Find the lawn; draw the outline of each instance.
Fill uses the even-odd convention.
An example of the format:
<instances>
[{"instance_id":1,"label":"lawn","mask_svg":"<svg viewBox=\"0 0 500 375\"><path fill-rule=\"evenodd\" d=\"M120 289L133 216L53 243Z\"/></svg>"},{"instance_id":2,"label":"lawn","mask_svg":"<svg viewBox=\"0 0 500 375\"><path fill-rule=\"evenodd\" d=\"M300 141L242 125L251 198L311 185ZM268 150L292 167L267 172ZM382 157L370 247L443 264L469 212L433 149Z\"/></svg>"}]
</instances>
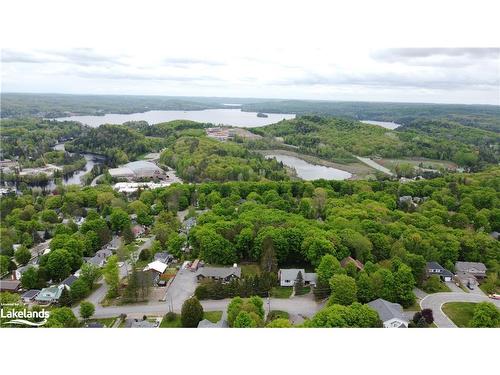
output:
<instances>
[{"instance_id":1,"label":"lawn","mask_svg":"<svg viewBox=\"0 0 500 375\"><path fill-rule=\"evenodd\" d=\"M451 302L449 303L445 303L442 307L443 312L459 327L464 328L468 327L469 323L473 316L473 312L476 305L476 303L464 302Z\"/></svg>"},{"instance_id":2,"label":"lawn","mask_svg":"<svg viewBox=\"0 0 500 375\"><path fill-rule=\"evenodd\" d=\"M298 290L296 290L295 295L299 295L297 296L308 294L310 291L311 290L310 286L305 286L303 287Z\"/></svg>"},{"instance_id":3,"label":"lawn","mask_svg":"<svg viewBox=\"0 0 500 375\"><path fill-rule=\"evenodd\" d=\"M413 305L410 306L406 308L403 309L406 311L420 311L421 309L418 298L416 300Z\"/></svg>"},{"instance_id":4,"label":"lawn","mask_svg":"<svg viewBox=\"0 0 500 375\"><path fill-rule=\"evenodd\" d=\"M203 315L203 318L208 320L212 322L213 323L217 323L222 317L222 311L205 311Z\"/></svg>"},{"instance_id":5,"label":"lawn","mask_svg":"<svg viewBox=\"0 0 500 375\"><path fill-rule=\"evenodd\" d=\"M285 311L277 310L271 310L267 316L267 321L269 322L280 318L285 319L289 319L289 313Z\"/></svg>"},{"instance_id":6,"label":"lawn","mask_svg":"<svg viewBox=\"0 0 500 375\"><path fill-rule=\"evenodd\" d=\"M181 319L179 314L175 314L175 318L169 322L164 316L160 324L160 328L182 328L182 326Z\"/></svg>"},{"instance_id":7,"label":"lawn","mask_svg":"<svg viewBox=\"0 0 500 375\"><path fill-rule=\"evenodd\" d=\"M271 297L276 298L288 298L291 296L293 289L292 287L286 287L276 286L278 287L274 287L271 291Z\"/></svg>"},{"instance_id":8,"label":"lawn","mask_svg":"<svg viewBox=\"0 0 500 375\"><path fill-rule=\"evenodd\" d=\"M242 277L245 277L257 275L261 273L260 266L256 263L247 263L243 264L240 264L240 265L242 272Z\"/></svg>"},{"instance_id":9,"label":"lawn","mask_svg":"<svg viewBox=\"0 0 500 375\"><path fill-rule=\"evenodd\" d=\"M430 294L434 293L447 292L451 292L451 290L445 283L441 282L439 282L431 288L427 288L425 282L422 288L426 293Z\"/></svg>"}]
</instances>

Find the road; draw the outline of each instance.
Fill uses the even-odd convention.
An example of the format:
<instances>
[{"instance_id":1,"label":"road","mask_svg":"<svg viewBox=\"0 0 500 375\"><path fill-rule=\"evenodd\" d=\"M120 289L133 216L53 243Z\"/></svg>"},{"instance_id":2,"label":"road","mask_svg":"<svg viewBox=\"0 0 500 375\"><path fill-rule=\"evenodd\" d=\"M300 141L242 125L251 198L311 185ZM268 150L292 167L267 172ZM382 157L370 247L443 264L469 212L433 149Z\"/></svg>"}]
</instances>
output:
<instances>
[{"instance_id":1,"label":"road","mask_svg":"<svg viewBox=\"0 0 500 375\"><path fill-rule=\"evenodd\" d=\"M500 308L500 300L493 300L482 294L471 293L467 293L463 292L447 292L430 294L421 300L420 305L422 309L428 308L433 310L434 321L437 327L442 328L455 328L456 326L444 313L442 310L442 306L446 303L453 302L491 302Z\"/></svg>"},{"instance_id":2,"label":"road","mask_svg":"<svg viewBox=\"0 0 500 375\"><path fill-rule=\"evenodd\" d=\"M161 316L167 313L172 308L174 312L180 313L183 302L193 295L197 284L195 274L188 270L180 270L167 290L165 302L153 301L147 304L115 306L103 307L97 304L94 317L99 318L115 317L121 314L125 314L129 317L134 318L139 318L145 315ZM264 299L264 307L267 313L269 308L272 310L280 310L288 312L292 321L297 323L302 321L304 317L311 317L319 310L323 307L323 303L317 303L311 294L304 296L298 296L288 299L281 299L271 298L268 306L268 299ZM222 300L208 300L200 301L205 311L221 311L225 312L231 299L224 299Z\"/></svg>"}]
</instances>

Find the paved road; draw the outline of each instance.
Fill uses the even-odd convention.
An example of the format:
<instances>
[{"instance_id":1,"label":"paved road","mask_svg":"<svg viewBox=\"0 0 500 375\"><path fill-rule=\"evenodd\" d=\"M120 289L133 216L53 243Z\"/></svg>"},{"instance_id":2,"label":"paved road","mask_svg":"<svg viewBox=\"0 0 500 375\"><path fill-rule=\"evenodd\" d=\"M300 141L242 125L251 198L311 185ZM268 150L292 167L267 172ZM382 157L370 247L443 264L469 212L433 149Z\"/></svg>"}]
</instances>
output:
<instances>
[{"instance_id":1,"label":"paved road","mask_svg":"<svg viewBox=\"0 0 500 375\"><path fill-rule=\"evenodd\" d=\"M484 295L471 293L467 293L463 292L447 292L430 294L421 300L420 305L422 309L429 308L433 310L434 321L437 327L442 328L454 328L457 326L443 313L442 308L443 304L450 302L491 302L500 308L500 300L494 300L489 298Z\"/></svg>"}]
</instances>

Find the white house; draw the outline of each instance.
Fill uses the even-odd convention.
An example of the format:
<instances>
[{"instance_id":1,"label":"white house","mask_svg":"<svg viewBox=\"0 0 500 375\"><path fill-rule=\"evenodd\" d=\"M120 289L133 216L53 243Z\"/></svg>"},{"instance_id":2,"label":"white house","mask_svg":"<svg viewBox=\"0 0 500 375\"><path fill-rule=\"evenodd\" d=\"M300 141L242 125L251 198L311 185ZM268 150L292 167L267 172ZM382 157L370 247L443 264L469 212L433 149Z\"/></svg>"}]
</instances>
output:
<instances>
[{"instance_id":1,"label":"white house","mask_svg":"<svg viewBox=\"0 0 500 375\"><path fill-rule=\"evenodd\" d=\"M392 303L383 299L379 298L375 300L368 303L368 305L378 313L380 319L383 323L384 328L408 328L408 320L404 317L403 312L402 306L396 303Z\"/></svg>"},{"instance_id":2,"label":"white house","mask_svg":"<svg viewBox=\"0 0 500 375\"><path fill-rule=\"evenodd\" d=\"M304 269L279 269L280 286L286 287L290 287L294 286L298 276L299 272L302 274L304 285L310 285L315 286L317 281L317 277L315 273L306 273Z\"/></svg>"}]
</instances>

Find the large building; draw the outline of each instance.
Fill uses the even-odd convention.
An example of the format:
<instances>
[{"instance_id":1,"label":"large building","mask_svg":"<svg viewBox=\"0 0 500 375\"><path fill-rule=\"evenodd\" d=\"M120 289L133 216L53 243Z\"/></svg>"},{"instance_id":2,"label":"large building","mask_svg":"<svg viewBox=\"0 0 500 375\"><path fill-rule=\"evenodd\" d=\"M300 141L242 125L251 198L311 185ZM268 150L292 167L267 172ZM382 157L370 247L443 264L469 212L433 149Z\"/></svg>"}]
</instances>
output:
<instances>
[{"instance_id":1,"label":"large building","mask_svg":"<svg viewBox=\"0 0 500 375\"><path fill-rule=\"evenodd\" d=\"M118 168L109 169L109 172L112 177L117 178L134 179L155 178L162 179L166 178L165 172L155 164L151 162L147 161L135 161L126 164Z\"/></svg>"}]
</instances>

